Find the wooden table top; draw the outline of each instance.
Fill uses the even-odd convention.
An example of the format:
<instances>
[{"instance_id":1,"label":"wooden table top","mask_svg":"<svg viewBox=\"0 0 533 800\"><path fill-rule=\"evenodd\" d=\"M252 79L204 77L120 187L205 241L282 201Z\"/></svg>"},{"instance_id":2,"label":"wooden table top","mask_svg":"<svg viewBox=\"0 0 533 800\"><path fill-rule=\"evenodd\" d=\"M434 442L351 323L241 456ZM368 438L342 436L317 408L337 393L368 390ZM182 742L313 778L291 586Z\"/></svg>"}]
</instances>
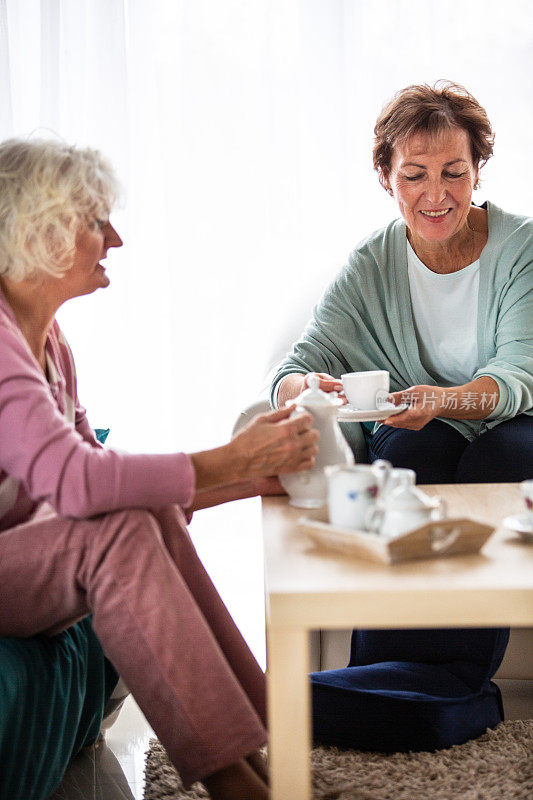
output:
<instances>
[{"instance_id":1,"label":"wooden table top","mask_svg":"<svg viewBox=\"0 0 533 800\"><path fill-rule=\"evenodd\" d=\"M304 625L310 628L351 626L355 624L381 627L439 625L498 624L533 625L533 545L525 542L515 533L500 526L502 519L510 514L522 514L525 510L518 484L458 484L422 486L427 493L444 497L448 505L448 515L455 517L468 517L497 527L479 554L464 556L458 555L386 565L362 560L317 547L295 524L300 516L311 516L307 510L291 508L286 497L263 498L263 519L267 600L267 616L277 624Z\"/></svg>"}]
</instances>

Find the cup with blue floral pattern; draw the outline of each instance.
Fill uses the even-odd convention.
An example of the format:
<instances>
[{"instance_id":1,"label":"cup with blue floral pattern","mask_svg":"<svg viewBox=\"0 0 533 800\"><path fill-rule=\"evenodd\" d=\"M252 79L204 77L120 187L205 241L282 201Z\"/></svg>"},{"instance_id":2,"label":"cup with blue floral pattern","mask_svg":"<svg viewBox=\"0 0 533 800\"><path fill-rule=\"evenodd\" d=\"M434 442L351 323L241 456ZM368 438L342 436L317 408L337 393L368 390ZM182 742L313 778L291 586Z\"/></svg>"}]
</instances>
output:
<instances>
[{"instance_id":1,"label":"cup with blue floral pattern","mask_svg":"<svg viewBox=\"0 0 533 800\"><path fill-rule=\"evenodd\" d=\"M329 520L332 525L359 530L365 530L365 522L369 509L375 506L383 486L385 486L391 467L388 461L380 460L371 465L342 465L330 466L325 469L328 487L328 500Z\"/></svg>"},{"instance_id":2,"label":"cup with blue floral pattern","mask_svg":"<svg viewBox=\"0 0 533 800\"><path fill-rule=\"evenodd\" d=\"M527 510L533 525L533 479L527 479L529 480L522 481L520 485L524 499Z\"/></svg>"}]
</instances>

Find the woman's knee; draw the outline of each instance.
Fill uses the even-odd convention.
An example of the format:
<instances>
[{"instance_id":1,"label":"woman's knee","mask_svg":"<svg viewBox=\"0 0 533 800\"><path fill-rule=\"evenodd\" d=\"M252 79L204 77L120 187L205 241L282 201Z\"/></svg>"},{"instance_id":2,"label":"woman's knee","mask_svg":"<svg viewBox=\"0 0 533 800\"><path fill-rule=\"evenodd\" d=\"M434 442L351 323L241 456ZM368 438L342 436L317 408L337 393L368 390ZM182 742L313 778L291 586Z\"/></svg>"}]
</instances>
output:
<instances>
[{"instance_id":1,"label":"woman's knee","mask_svg":"<svg viewBox=\"0 0 533 800\"><path fill-rule=\"evenodd\" d=\"M185 515L179 507L167 506L159 508L149 509L136 508L114 512L104 516L101 521L100 544L96 546L96 556L103 555L107 561L117 555L119 559L129 558L150 560L148 554L157 552L159 557L169 558L179 567L196 553L185 523Z\"/></svg>"},{"instance_id":2,"label":"woman's knee","mask_svg":"<svg viewBox=\"0 0 533 800\"><path fill-rule=\"evenodd\" d=\"M98 528L89 546L92 564L95 568L108 563L117 557L122 560L130 558L137 559L151 551L154 547L158 549L164 546L160 527L154 515L148 509L134 508L107 513L98 518Z\"/></svg>"},{"instance_id":3,"label":"woman's knee","mask_svg":"<svg viewBox=\"0 0 533 800\"><path fill-rule=\"evenodd\" d=\"M124 509L106 514L102 519L102 529L111 531L114 536L123 536L124 538L140 536L156 536L159 532L159 527L155 516L150 510L143 508L133 508L129 509Z\"/></svg>"},{"instance_id":4,"label":"woman's knee","mask_svg":"<svg viewBox=\"0 0 533 800\"><path fill-rule=\"evenodd\" d=\"M502 423L487 431L471 442L464 452L458 464L456 478L457 482L518 482L533 476L533 417L522 415L512 420Z\"/></svg>"}]
</instances>

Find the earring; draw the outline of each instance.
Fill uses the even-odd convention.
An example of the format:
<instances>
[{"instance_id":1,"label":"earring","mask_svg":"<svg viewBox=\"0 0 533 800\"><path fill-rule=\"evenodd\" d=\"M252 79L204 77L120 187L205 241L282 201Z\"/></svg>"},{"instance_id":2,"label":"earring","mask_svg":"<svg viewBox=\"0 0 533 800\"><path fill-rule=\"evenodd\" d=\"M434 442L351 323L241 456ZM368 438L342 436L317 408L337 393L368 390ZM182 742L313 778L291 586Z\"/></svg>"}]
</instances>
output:
<instances>
[{"instance_id":1,"label":"earring","mask_svg":"<svg viewBox=\"0 0 533 800\"><path fill-rule=\"evenodd\" d=\"M393 196L393 192L391 188L390 187L387 189L387 193L391 196Z\"/></svg>"},{"instance_id":2,"label":"earring","mask_svg":"<svg viewBox=\"0 0 533 800\"><path fill-rule=\"evenodd\" d=\"M476 191L480 188L479 180L478 182L477 180L473 187L473 190Z\"/></svg>"}]
</instances>

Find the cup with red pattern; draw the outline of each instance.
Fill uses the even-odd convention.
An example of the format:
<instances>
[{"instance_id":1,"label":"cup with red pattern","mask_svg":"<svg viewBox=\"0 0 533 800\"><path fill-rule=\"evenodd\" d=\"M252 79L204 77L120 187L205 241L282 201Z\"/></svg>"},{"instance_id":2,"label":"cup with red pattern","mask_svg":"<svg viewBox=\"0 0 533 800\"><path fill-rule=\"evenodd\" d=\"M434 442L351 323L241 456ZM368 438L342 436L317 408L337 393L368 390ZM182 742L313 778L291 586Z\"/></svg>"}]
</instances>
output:
<instances>
[{"instance_id":1,"label":"cup with red pattern","mask_svg":"<svg viewBox=\"0 0 533 800\"><path fill-rule=\"evenodd\" d=\"M522 492L525 502L528 513L531 517L533 523L533 479L529 479L521 482L521 488Z\"/></svg>"},{"instance_id":2,"label":"cup with red pattern","mask_svg":"<svg viewBox=\"0 0 533 800\"><path fill-rule=\"evenodd\" d=\"M365 521L368 511L375 506L382 489L387 484L391 469L391 464L387 461L378 458L372 465L359 464L326 466L325 470L328 487L328 498L329 520L332 525L355 529L361 531L365 529Z\"/></svg>"}]
</instances>

